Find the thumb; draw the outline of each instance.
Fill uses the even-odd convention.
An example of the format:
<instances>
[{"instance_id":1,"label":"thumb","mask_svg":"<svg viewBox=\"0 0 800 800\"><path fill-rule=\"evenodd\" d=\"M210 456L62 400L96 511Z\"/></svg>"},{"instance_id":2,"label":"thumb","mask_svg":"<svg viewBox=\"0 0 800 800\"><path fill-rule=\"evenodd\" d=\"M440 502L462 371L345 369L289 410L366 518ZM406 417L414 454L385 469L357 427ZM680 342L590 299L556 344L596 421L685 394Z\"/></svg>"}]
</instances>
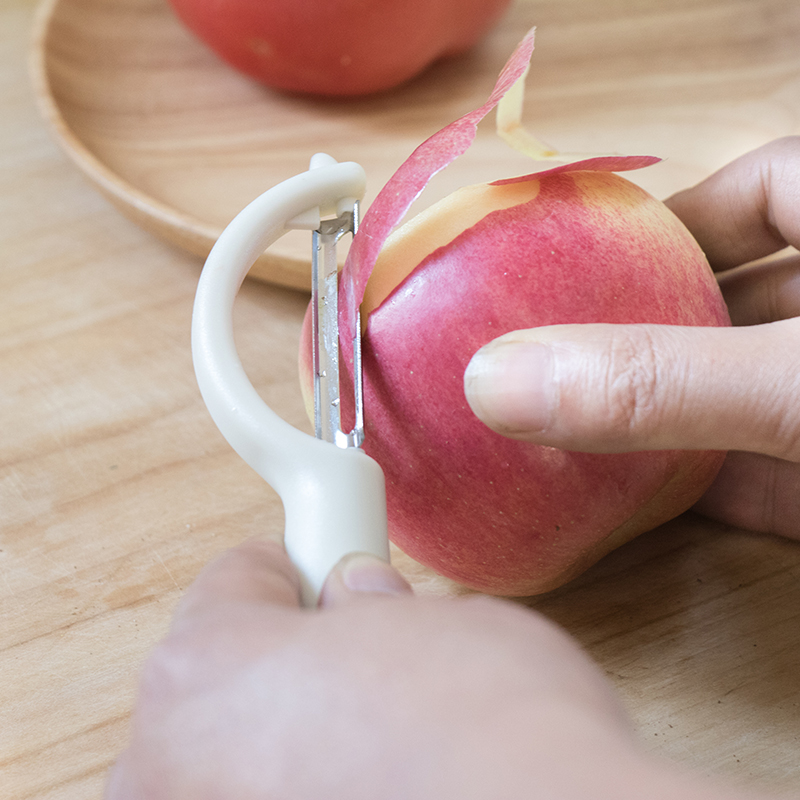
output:
<instances>
[{"instance_id":1,"label":"thumb","mask_svg":"<svg viewBox=\"0 0 800 800\"><path fill-rule=\"evenodd\" d=\"M730 328L597 324L552 326L513 332L490 342L474 356L465 373L465 394L475 414L489 427L506 436L561 448L591 452L618 452L657 449L708 449L753 451L800 461L800 405L796 401L800 388L796 343L800 334L800 322L797 318L757 326Z\"/></svg>"},{"instance_id":2,"label":"thumb","mask_svg":"<svg viewBox=\"0 0 800 800\"><path fill-rule=\"evenodd\" d=\"M359 600L366 596L411 594L412 590L407 581L386 561L365 553L351 553L346 556L336 565L328 576L321 592L319 604L323 609Z\"/></svg>"}]
</instances>

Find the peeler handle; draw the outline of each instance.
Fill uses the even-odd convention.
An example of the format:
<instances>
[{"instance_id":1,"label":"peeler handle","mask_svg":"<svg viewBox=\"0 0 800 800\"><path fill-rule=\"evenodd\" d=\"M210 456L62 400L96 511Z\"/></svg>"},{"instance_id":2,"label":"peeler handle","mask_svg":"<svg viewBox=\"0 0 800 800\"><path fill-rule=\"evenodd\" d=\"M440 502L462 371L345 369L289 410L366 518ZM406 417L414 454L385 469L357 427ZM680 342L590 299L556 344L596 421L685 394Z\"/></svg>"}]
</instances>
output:
<instances>
[{"instance_id":1,"label":"peeler handle","mask_svg":"<svg viewBox=\"0 0 800 800\"><path fill-rule=\"evenodd\" d=\"M363 169L353 162L339 163L322 153L313 157L309 171L295 176L265 192L240 212L222 233L208 256L198 283L192 322L192 355L199 388L214 422L235 451L278 492L285 509L285 546L301 577L303 604L315 606L324 580L333 566L348 552L366 552L389 560L384 477L380 466L357 447L344 449L300 431L279 417L259 396L244 371L235 346L233 326L233 303L246 274L259 255L286 232L294 228L317 229L321 217L341 212L342 207L363 195L365 180Z\"/></svg>"}]
</instances>

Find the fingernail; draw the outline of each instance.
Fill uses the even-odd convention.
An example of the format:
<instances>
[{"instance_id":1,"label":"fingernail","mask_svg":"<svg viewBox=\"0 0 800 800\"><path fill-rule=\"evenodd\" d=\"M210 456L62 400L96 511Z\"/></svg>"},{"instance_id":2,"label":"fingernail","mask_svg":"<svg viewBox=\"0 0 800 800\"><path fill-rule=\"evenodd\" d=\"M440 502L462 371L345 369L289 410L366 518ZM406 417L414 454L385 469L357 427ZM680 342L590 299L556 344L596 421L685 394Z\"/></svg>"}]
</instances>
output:
<instances>
[{"instance_id":1,"label":"fingernail","mask_svg":"<svg viewBox=\"0 0 800 800\"><path fill-rule=\"evenodd\" d=\"M341 579L346 588L353 592L372 593L399 594L411 592L411 587L399 573L386 562L374 556L358 553L346 557L341 566Z\"/></svg>"},{"instance_id":2,"label":"fingernail","mask_svg":"<svg viewBox=\"0 0 800 800\"><path fill-rule=\"evenodd\" d=\"M465 394L474 413L492 429L509 433L536 432L545 430L550 426L554 411L553 354L549 346L541 343L500 339L488 344L474 355L465 372Z\"/></svg>"}]
</instances>

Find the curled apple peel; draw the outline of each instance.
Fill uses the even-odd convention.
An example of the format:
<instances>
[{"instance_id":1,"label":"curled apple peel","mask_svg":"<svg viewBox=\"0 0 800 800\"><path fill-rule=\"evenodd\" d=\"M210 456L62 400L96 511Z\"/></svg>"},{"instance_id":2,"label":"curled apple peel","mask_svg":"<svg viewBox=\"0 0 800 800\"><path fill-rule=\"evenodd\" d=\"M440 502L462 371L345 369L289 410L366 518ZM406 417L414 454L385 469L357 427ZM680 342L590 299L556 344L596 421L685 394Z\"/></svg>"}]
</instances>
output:
<instances>
[{"instance_id":1,"label":"curled apple peel","mask_svg":"<svg viewBox=\"0 0 800 800\"><path fill-rule=\"evenodd\" d=\"M526 73L533 52L535 31L531 30L522 40L502 70L491 95L482 106L454 121L422 143L398 169L378 194L360 223L358 235L354 239L340 277L340 293L342 297L340 317L340 337L343 342L351 341L356 334L354 311L362 301L366 285L383 244L391 231L400 221L434 175L440 171L468 149L475 137L479 122L499 103L502 98Z\"/></svg>"},{"instance_id":2,"label":"curled apple peel","mask_svg":"<svg viewBox=\"0 0 800 800\"><path fill-rule=\"evenodd\" d=\"M363 356L366 427L365 450L380 463L386 476L390 537L414 559L463 584L491 594L530 595L558 587L622 543L688 509L709 486L725 454L701 451L659 451L605 455L571 452L508 439L486 428L472 413L463 394L463 374L473 354L492 339L514 330L565 323L658 323L678 325L730 325L718 285L698 244L665 205L616 173L653 164L655 157L594 157L524 176L459 190L388 235L433 173L467 148L479 119L523 76L534 45L531 32L511 57L486 105L427 140L397 172L367 212L343 272L339 291L355 293L366 321ZM309 330L306 325L300 354L302 383L310 387ZM356 333L345 309L342 330L348 338Z\"/></svg>"}]
</instances>

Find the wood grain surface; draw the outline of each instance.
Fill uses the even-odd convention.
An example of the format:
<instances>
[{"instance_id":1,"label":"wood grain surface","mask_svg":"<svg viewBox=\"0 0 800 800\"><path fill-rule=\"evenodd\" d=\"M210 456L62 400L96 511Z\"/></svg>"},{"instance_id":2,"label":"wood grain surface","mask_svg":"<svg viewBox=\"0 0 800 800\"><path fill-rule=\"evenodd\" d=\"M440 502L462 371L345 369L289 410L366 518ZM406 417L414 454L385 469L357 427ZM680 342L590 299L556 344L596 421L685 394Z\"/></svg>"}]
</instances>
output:
<instances>
[{"instance_id":1,"label":"wood grain surface","mask_svg":"<svg viewBox=\"0 0 800 800\"><path fill-rule=\"evenodd\" d=\"M210 420L195 385L189 349L190 312L201 263L196 256L152 236L117 211L61 150L34 99L28 64L35 9L33 0L1 0L0 25L0 798L50 800L99 799L106 770L124 744L138 668L167 625L174 604L203 565L216 554L254 534L280 537L283 513L275 494L230 451ZM286 117L305 121L293 148L276 140L271 126L231 113L225 120L229 136L246 144L228 164L217 152L206 165L198 141L187 143L192 165L170 158L163 140L140 140L140 156L163 185L192 171L192 193L211 202L233 172L248 172L246 195L267 189L248 158L291 176L317 148L374 164L373 191L417 142L421 130L440 127L471 104L476 85L491 87L499 63L528 24L540 26L530 100L538 134L562 147L656 153L668 161L638 178L659 196L696 180L732 158L777 136L800 132L800 5L784 0L562 0L518 3L487 45L389 95L343 106L282 98ZM619 689L648 748L708 775L800 796L800 545L727 528L688 514L614 553L569 586L529 602L577 636ZM297 384L295 352L306 296L279 286L247 282L235 310L239 351L254 384L275 409L294 425L306 426ZM397 562L422 593L457 594L462 590L397 554ZM474 181L496 176L492 125L469 157ZM217 223L238 210L239 194L220 203ZM103 106L84 110L87 130L110 110ZM105 151L113 167L115 136L111 131ZM147 0L153 15L163 15L162 0ZM90 14L97 0L71 0ZM431 198L448 190L447 180L434 187Z\"/></svg>"}]
</instances>

